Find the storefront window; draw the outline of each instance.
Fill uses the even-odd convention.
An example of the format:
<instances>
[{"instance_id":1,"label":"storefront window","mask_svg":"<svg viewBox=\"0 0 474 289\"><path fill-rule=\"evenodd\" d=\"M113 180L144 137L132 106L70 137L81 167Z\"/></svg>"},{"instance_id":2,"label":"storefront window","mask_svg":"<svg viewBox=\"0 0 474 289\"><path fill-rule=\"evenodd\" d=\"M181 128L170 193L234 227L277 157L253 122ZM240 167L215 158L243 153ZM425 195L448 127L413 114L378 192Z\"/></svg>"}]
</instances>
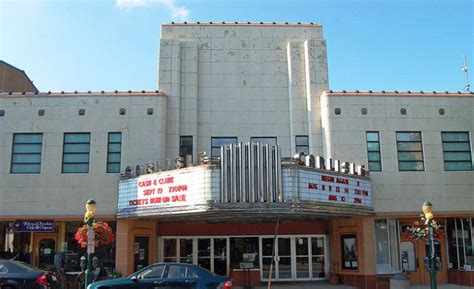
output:
<instances>
[{"instance_id":1,"label":"storefront window","mask_svg":"<svg viewBox=\"0 0 474 289\"><path fill-rule=\"evenodd\" d=\"M383 219L374 221L375 229L376 253L376 258L377 274L388 274L400 271L399 258L399 236L398 221L390 219Z\"/></svg>"},{"instance_id":2,"label":"storefront window","mask_svg":"<svg viewBox=\"0 0 474 289\"><path fill-rule=\"evenodd\" d=\"M255 254L254 268L259 268L259 258L258 254L259 250L259 237L238 237L236 238L230 238L231 257L230 261L230 265L231 269L239 268L240 262L243 262L243 254Z\"/></svg>"},{"instance_id":3,"label":"storefront window","mask_svg":"<svg viewBox=\"0 0 474 289\"><path fill-rule=\"evenodd\" d=\"M192 264L193 262L193 240L191 239L181 239L179 240L180 246L180 263L187 263Z\"/></svg>"},{"instance_id":4,"label":"storefront window","mask_svg":"<svg viewBox=\"0 0 474 289\"><path fill-rule=\"evenodd\" d=\"M163 255L164 259L163 257L164 262L176 262L177 250L177 245L176 247L177 240L175 239L164 239L163 242L163 248L164 250Z\"/></svg>"},{"instance_id":5,"label":"storefront window","mask_svg":"<svg viewBox=\"0 0 474 289\"><path fill-rule=\"evenodd\" d=\"M472 218L465 218L461 219L447 219L447 230L448 248L449 256L448 267L453 269L462 270L474 270L474 251L473 247L474 241L474 235L473 222Z\"/></svg>"},{"instance_id":6,"label":"storefront window","mask_svg":"<svg viewBox=\"0 0 474 289\"><path fill-rule=\"evenodd\" d=\"M31 233L26 232L24 233L15 233L12 228L12 222L0 222L0 258L8 259L15 258L15 260L23 261L23 262L31 264L32 261L31 256L31 248L30 243Z\"/></svg>"}]
</instances>

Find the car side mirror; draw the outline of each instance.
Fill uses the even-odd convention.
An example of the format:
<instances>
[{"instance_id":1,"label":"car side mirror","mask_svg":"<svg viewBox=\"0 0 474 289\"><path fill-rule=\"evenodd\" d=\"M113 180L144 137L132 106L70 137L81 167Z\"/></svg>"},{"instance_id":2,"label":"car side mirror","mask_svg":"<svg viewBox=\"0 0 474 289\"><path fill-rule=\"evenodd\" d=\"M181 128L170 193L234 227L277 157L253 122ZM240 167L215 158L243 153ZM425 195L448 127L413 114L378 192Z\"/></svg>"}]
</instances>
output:
<instances>
[{"instance_id":1,"label":"car side mirror","mask_svg":"<svg viewBox=\"0 0 474 289\"><path fill-rule=\"evenodd\" d=\"M137 276L132 276L131 279L133 282L138 283L139 279Z\"/></svg>"}]
</instances>

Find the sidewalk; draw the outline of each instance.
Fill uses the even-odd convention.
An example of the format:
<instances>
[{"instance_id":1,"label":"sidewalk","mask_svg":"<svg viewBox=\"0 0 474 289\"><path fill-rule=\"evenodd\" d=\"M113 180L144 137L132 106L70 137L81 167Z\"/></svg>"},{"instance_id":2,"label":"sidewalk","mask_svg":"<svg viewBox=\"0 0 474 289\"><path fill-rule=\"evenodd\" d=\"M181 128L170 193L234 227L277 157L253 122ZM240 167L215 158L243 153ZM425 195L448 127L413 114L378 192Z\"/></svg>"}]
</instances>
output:
<instances>
[{"instance_id":1,"label":"sidewalk","mask_svg":"<svg viewBox=\"0 0 474 289\"><path fill-rule=\"evenodd\" d=\"M271 288L276 289L358 289L355 287L344 285L332 285L325 281L317 281L315 282L299 282L287 283L275 282L271 284ZM472 289L471 287L463 286L452 284L438 284L437 289ZM426 285L411 285L409 289L430 289L430 285L428 284ZM265 283L264 285L257 287L252 287L252 289L267 289L267 284ZM233 287L237 289L242 289L242 287ZM371 287L367 289L372 289Z\"/></svg>"}]
</instances>

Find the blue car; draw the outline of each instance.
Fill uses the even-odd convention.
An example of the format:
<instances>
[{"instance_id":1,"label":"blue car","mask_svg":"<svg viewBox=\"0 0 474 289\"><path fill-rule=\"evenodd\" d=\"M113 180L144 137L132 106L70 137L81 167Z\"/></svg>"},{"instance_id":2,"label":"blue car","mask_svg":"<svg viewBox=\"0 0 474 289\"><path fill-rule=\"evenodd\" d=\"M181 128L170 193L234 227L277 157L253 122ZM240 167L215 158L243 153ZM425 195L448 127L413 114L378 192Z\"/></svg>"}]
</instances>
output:
<instances>
[{"instance_id":1,"label":"blue car","mask_svg":"<svg viewBox=\"0 0 474 289\"><path fill-rule=\"evenodd\" d=\"M226 276L219 276L212 273L205 269L195 265L180 263L157 263L148 266L136 272L125 278L121 278L95 282L89 285L87 289L113 289L137 288L162 289L232 289L232 282L230 278Z\"/></svg>"},{"instance_id":2,"label":"blue car","mask_svg":"<svg viewBox=\"0 0 474 289\"><path fill-rule=\"evenodd\" d=\"M59 288L58 280L58 276L52 272L46 272L30 265L19 261L0 259L0 289L55 289Z\"/></svg>"}]
</instances>

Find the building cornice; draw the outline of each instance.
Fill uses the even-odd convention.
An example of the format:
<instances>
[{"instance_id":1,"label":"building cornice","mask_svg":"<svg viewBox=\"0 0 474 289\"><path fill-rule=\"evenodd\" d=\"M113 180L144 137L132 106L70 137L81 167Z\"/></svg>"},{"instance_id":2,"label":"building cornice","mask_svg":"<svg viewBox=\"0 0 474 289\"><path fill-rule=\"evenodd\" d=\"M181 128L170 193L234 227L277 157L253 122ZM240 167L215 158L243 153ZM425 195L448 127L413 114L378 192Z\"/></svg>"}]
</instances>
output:
<instances>
[{"instance_id":1,"label":"building cornice","mask_svg":"<svg viewBox=\"0 0 474 289\"><path fill-rule=\"evenodd\" d=\"M145 96L156 97L168 97L164 92L156 90L157 91L144 91L146 90L138 91L115 91L103 91L95 92L91 91L83 92L76 91L70 92L60 91L62 92L50 92L52 91L44 92L6 92L0 93L0 98L32 98L36 97L40 98L49 97L141 97Z\"/></svg>"},{"instance_id":2,"label":"building cornice","mask_svg":"<svg viewBox=\"0 0 474 289\"><path fill-rule=\"evenodd\" d=\"M357 90L353 91L348 91L344 90L340 91L334 91L331 90L323 92L322 96L370 96L391 96L389 97L398 96L417 96L415 97L424 96L430 96L430 97L434 96L447 97L445 96L454 97L458 96L465 97L470 97L474 96L474 92L463 92L459 91L455 92L442 91L444 92L436 91L383 91L385 90L379 91L374 91L370 90L366 91L361 91Z\"/></svg>"},{"instance_id":3,"label":"building cornice","mask_svg":"<svg viewBox=\"0 0 474 289\"><path fill-rule=\"evenodd\" d=\"M173 22L169 23L166 23L161 26L235 26L246 27L250 26L267 27L322 27L322 25L317 23L309 22L311 23L293 22Z\"/></svg>"}]
</instances>

